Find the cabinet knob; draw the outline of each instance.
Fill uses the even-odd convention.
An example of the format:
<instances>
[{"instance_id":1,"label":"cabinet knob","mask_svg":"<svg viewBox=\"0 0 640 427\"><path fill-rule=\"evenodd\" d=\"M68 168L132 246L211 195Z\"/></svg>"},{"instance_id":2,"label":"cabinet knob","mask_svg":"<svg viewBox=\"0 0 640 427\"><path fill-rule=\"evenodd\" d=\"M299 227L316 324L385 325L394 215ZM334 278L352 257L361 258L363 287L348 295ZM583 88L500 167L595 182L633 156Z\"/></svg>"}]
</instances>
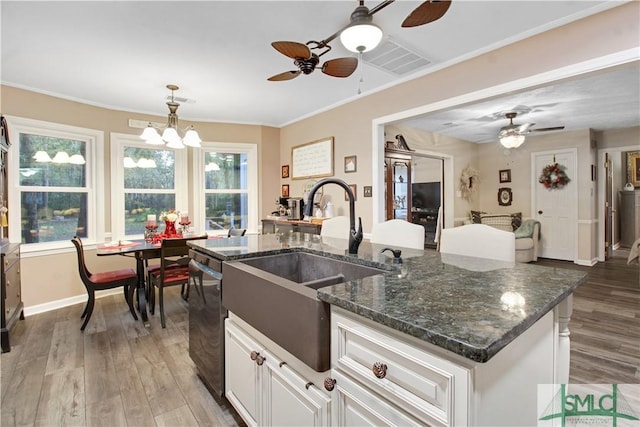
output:
<instances>
[{"instance_id":1,"label":"cabinet knob","mask_svg":"<svg viewBox=\"0 0 640 427\"><path fill-rule=\"evenodd\" d=\"M259 356L259 352L255 351L252 351L250 354L250 356L251 360L256 361L257 357Z\"/></svg>"},{"instance_id":2,"label":"cabinet knob","mask_svg":"<svg viewBox=\"0 0 640 427\"><path fill-rule=\"evenodd\" d=\"M381 362L375 362L372 368L373 373L377 378L381 379L385 378L387 371L387 365Z\"/></svg>"},{"instance_id":3,"label":"cabinet knob","mask_svg":"<svg viewBox=\"0 0 640 427\"><path fill-rule=\"evenodd\" d=\"M8 280L7 279L6 286L6 287L10 287L11 286L11 282Z\"/></svg>"},{"instance_id":4,"label":"cabinet knob","mask_svg":"<svg viewBox=\"0 0 640 427\"><path fill-rule=\"evenodd\" d=\"M257 365L262 366L265 360L265 358L263 356L259 355L256 357L256 361Z\"/></svg>"},{"instance_id":5,"label":"cabinet knob","mask_svg":"<svg viewBox=\"0 0 640 427\"><path fill-rule=\"evenodd\" d=\"M538 213L539 214L543 214L543 211L542 210L538 210L537 214Z\"/></svg>"},{"instance_id":6,"label":"cabinet knob","mask_svg":"<svg viewBox=\"0 0 640 427\"><path fill-rule=\"evenodd\" d=\"M330 377L326 377L324 381L324 386L327 391L331 391L335 388L336 380Z\"/></svg>"}]
</instances>

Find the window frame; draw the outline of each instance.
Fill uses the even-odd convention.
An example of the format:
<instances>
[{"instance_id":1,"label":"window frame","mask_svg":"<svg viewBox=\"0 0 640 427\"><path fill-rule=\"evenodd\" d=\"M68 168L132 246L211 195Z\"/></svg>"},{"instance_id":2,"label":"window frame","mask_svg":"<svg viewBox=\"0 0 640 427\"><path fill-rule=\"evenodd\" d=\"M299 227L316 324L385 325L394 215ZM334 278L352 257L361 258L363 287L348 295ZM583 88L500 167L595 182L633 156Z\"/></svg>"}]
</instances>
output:
<instances>
[{"instance_id":1,"label":"window frame","mask_svg":"<svg viewBox=\"0 0 640 427\"><path fill-rule=\"evenodd\" d=\"M125 236L125 227L124 218L121 214L124 210L124 195L126 194L124 186L124 167L123 163L125 147L131 147L171 151L175 152L174 184L175 205L166 209L174 208L180 211L188 210L189 202L187 160L187 150L192 148L178 149L173 149L166 146L154 146L147 144L136 135L117 133L110 133L111 144L111 240L124 238L131 239L143 239L143 234ZM172 193L169 191L162 191L162 193Z\"/></svg>"},{"instance_id":2,"label":"window frame","mask_svg":"<svg viewBox=\"0 0 640 427\"><path fill-rule=\"evenodd\" d=\"M13 142L9 150L9 176L15 179L16 184L12 184L12 190L8 196L9 204L9 234L11 242L21 242L21 217L20 213L22 192L34 189L19 185L20 164L19 164L20 134L35 134L49 137L82 141L86 144L85 163L87 202L87 222L88 230L87 237L82 240L90 245L104 240L105 216L105 203L104 198L97 195L104 194L104 179L97 179L104 176L104 132L99 130L44 121L13 116L6 116L9 126L10 137ZM25 243L21 245L21 252L25 254L36 252L43 252L58 253L71 247L70 239L51 242L31 243Z\"/></svg>"},{"instance_id":3,"label":"window frame","mask_svg":"<svg viewBox=\"0 0 640 427\"><path fill-rule=\"evenodd\" d=\"M258 183L258 149L257 144L251 143L207 142L202 141L200 150L194 151L192 163L192 169L194 172L194 190L193 194L200 194L204 196L195 198L194 197L193 204L195 212L193 214L193 224L201 224L195 227L197 231L203 225L206 217L205 210L205 199L204 195L207 193L236 193L236 190L206 190L205 185L205 176L204 165L205 155L213 150L218 153L241 154L247 155L247 187L246 191L247 197L247 233L256 233L258 229L259 206ZM228 231L224 230L217 231L207 230L209 235L227 235Z\"/></svg>"}]
</instances>

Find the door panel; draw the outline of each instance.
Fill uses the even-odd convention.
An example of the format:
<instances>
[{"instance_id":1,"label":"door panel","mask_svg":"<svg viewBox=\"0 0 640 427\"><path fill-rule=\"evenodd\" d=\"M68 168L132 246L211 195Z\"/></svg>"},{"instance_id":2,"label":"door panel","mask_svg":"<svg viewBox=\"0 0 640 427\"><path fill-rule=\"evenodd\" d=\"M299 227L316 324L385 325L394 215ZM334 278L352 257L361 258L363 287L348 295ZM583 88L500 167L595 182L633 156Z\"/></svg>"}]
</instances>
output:
<instances>
[{"instance_id":1,"label":"door panel","mask_svg":"<svg viewBox=\"0 0 640 427\"><path fill-rule=\"evenodd\" d=\"M541 224L541 257L573 261L576 257L577 209L577 191L576 152L571 150L565 152L543 153L533 153L535 179L534 184L534 216ZM548 189L536 181L544 167L555 162L565 167L565 171L571 180L564 188L552 190Z\"/></svg>"}]
</instances>

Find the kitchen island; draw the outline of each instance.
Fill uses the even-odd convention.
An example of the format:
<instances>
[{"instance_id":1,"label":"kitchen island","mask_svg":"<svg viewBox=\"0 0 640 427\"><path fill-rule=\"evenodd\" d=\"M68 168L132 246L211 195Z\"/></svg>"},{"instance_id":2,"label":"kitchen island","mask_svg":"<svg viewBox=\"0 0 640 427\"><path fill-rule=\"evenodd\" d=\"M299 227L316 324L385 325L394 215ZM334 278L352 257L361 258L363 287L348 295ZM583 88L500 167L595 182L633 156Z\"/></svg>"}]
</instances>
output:
<instances>
[{"instance_id":1,"label":"kitchen island","mask_svg":"<svg viewBox=\"0 0 640 427\"><path fill-rule=\"evenodd\" d=\"M571 308L571 294L586 278L586 274L571 270L490 261L418 250L402 249L403 264L395 264L392 257L380 253L381 246L363 242L357 255L347 255L337 242L316 235L289 233L285 235L246 236L238 238L189 242L194 250L223 262L223 288L234 284L224 282L224 262L301 251L382 269L381 274L318 289L317 297L331 307L331 370L323 374L331 377L325 385L332 402L318 403L324 415L310 419L340 425L367 423L458 425L535 424L538 411L536 404L537 383L568 383L569 343L568 324ZM272 411L255 410L249 417L257 423L273 422ZM318 384L317 375L309 375ZM243 325L259 329L260 325Z\"/></svg>"}]
</instances>

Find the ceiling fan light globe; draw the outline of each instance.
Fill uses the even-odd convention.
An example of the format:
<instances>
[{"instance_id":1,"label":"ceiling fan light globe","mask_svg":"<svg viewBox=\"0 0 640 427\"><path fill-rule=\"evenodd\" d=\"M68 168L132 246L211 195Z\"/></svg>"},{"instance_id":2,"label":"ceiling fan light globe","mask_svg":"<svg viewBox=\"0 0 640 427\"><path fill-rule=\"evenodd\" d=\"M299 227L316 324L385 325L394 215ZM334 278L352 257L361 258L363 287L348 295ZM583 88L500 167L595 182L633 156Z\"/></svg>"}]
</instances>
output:
<instances>
[{"instance_id":1,"label":"ceiling fan light globe","mask_svg":"<svg viewBox=\"0 0 640 427\"><path fill-rule=\"evenodd\" d=\"M340 37L341 42L346 49L356 53L362 53L370 51L377 47L381 40L383 35L382 30L374 24L370 23L351 25L341 32Z\"/></svg>"},{"instance_id":2,"label":"ceiling fan light globe","mask_svg":"<svg viewBox=\"0 0 640 427\"><path fill-rule=\"evenodd\" d=\"M519 134L510 134L508 135L500 136L499 140L502 145L506 148L517 148L523 144L526 136Z\"/></svg>"}]
</instances>

